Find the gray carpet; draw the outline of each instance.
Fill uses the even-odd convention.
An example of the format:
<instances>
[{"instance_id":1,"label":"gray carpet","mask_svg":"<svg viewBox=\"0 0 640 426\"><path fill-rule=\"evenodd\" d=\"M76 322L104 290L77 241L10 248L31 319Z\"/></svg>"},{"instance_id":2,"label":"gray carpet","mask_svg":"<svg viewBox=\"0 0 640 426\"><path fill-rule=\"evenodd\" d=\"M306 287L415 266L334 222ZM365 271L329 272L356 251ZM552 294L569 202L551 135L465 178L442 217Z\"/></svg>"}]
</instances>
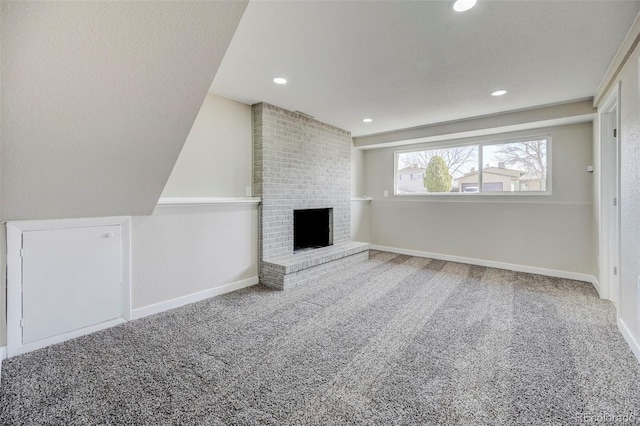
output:
<instances>
[{"instance_id":1,"label":"gray carpet","mask_svg":"<svg viewBox=\"0 0 640 426\"><path fill-rule=\"evenodd\" d=\"M370 261L336 272L306 287L282 293L259 285L180 308L4 361L0 391L0 424L58 425L123 424L129 425L334 424L497 424L569 424L628 419L640 424L640 366L616 328L613 305L599 299L590 284L508 271L373 251Z\"/></svg>"}]
</instances>

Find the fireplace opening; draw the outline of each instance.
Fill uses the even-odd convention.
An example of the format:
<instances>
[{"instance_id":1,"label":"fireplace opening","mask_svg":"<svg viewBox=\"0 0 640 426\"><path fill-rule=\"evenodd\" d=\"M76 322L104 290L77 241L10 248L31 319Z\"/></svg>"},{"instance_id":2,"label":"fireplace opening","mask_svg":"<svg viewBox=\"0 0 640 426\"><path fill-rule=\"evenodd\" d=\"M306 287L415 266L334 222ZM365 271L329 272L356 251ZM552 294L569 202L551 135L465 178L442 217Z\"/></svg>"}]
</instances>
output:
<instances>
[{"instance_id":1,"label":"fireplace opening","mask_svg":"<svg viewBox=\"0 0 640 426\"><path fill-rule=\"evenodd\" d=\"M294 210L294 251L310 248L317 248L333 245L332 231L333 213L333 208L326 208L324 209L316 209Z\"/></svg>"}]
</instances>

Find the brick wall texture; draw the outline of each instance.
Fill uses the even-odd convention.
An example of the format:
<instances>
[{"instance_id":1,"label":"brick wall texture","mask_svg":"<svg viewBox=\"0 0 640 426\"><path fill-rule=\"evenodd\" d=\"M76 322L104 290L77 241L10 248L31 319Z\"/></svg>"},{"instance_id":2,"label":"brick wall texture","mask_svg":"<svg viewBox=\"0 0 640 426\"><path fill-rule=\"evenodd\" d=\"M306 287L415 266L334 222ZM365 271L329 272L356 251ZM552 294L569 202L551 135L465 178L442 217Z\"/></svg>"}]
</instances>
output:
<instances>
[{"instance_id":1,"label":"brick wall texture","mask_svg":"<svg viewBox=\"0 0 640 426\"><path fill-rule=\"evenodd\" d=\"M262 198L260 228L260 240L261 259L268 260L293 254L293 209L333 208L333 244L350 241L351 141L350 133L295 112L264 103L253 105L254 180L254 194Z\"/></svg>"}]
</instances>

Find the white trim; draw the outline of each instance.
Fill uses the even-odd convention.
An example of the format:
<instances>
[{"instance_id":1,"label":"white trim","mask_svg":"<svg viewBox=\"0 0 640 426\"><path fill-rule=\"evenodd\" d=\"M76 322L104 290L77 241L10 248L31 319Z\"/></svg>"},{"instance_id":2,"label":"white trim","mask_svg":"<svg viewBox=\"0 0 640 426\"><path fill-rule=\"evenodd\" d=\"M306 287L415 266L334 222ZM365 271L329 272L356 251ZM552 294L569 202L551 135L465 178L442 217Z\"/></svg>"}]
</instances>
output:
<instances>
[{"instance_id":1,"label":"white trim","mask_svg":"<svg viewBox=\"0 0 640 426\"><path fill-rule=\"evenodd\" d=\"M131 305L131 217L125 216L118 217L88 218L45 220L12 221L6 223L7 235L7 353L9 357L24 353L122 323L130 319ZM122 301L121 317L98 324L65 333L28 344L23 344L20 322L22 318L22 260L20 253L22 246L22 236L23 232L58 229L70 229L118 225L121 229L121 267Z\"/></svg>"},{"instance_id":2,"label":"white trim","mask_svg":"<svg viewBox=\"0 0 640 426\"><path fill-rule=\"evenodd\" d=\"M620 243L620 231L618 227L618 236L608 234L613 220L617 220L619 228L620 220L619 216L620 212L619 208L612 210L611 203L613 197L618 197L618 207L621 203L619 189L617 194L612 191L615 181L620 181L620 153L614 158L615 153L613 147L611 133L613 129L609 118L604 116L616 111L618 121L613 125L620 130L620 83L611 89L598 113L599 121L599 133L598 137L599 149L599 180L598 184L600 197L598 206L599 214L598 232L599 240L599 277L602 284L601 289L601 297L611 301L617 306L620 295L620 249L618 245L618 262L611 258L611 239L617 239ZM617 178L613 173L612 166L614 159L617 164L618 174ZM618 279L613 278L612 271L614 266L618 267ZM618 291L615 291L615 280L618 284ZM617 218L611 217L611 213L618 214ZM618 134L618 147L620 147L620 134Z\"/></svg>"},{"instance_id":3,"label":"white trim","mask_svg":"<svg viewBox=\"0 0 640 426\"><path fill-rule=\"evenodd\" d=\"M128 220L130 220L130 216L116 216L112 217L80 218L61 219L39 220L7 221L7 226L11 225L22 232L29 231L61 229L70 229L88 227L95 227L115 225L119 225Z\"/></svg>"},{"instance_id":4,"label":"white trim","mask_svg":"<svg viewBox=\"0 0 640 426\"><path fill-rule=\"evenodd\" d=\"M475 265L535 274L587 282L592 284L598 292L599 289L599 283L593 275L545 268L501 262L481 259L442 254L413 250L377 245L371 245L370 249L390 252L394 253L435 259Z\"/></svg>"},{"instance_id":5,"label":"white trim","mask_svg":"<svg viewBox=\"0 0 640 426\"><path fill-rule=\"evenodd\" d=\"M31 343L25 344L21 344L17 347L7 346L8 353L8 357L11 357L29 352L49 346L54 344L59 343L98 331L116 326L127 322L124 318L118 318L75 330Z\"/></svg>"},{"instance_id":6,"label":"white trim","mask_svg":"<svg viewBox=\"0 0 640 426\"><path fill-rule=\"evenodd\" d=\"M595 288L600 298L603 298L602 293L601 286L599 281L597 277L593 276L589 276L591 277L591 283Z\"/></svg>"},{"instance_id":7,"label":"white trim","mask_svg":"<svg viewBox=\"0 0 640 426\"><path fill-rule=\"evenodd\" d=\"M172 309L203 300L226 293L241 289L247 287L255 285L259 283L259 278L257 276L223 285L198 292L139 308L132 310L131 315L131 319L137 319Z\"/></svg>"},{"instance_id":8,"label":"white trim","mask_svg":"<svg viewBox=\"0 0 640 426\"><path fill-rule=\"evenodd\" d=\"M628 344L631 349L640 363L640 345L636 339L635 339L630 331L622 319L618 317L617 323L619 330Z\"/></svg>"},{"instance_id":9,"label":"white trim","mask_svg":"<svg viewBox=\"0 0 640 426\"><path fill-rule=\"evenodd\" d=\"M6 346L2 346L1 348L0 346L0 378L1 380L2 366L2 361L7 358L6 353Z\"/></svg>"},{"instance_id":10,"label":"white trim","mask_svg":"<svg viewBox=\"0 0 640 426\"><path fill-rule=\"evenodd\" d=\"M172 205L178 206L193 205L195 206L200 205L233 204L258 204L261 202L261 198L255 197L163 197L158 200L157 205L169 206Z\"/></svg>"},{"instance_id":11,"label":"white trim","mask_svg":"<svg viewBox=\"0 0 640 426\"><path fill-rule=\"evenodd\" d=\"M352 197L351 200L352 202L356 202L358 201L363 202L368 201L372 201L373 199L372 197L368 197L364 196L366 197Z\"/></svg>"},{"instance_id":12,"label":"white trim","mask_svg":"<svg viewBox=\"0 0 640 426\"><path fill-rule=\"evenodd\" d=\"M122 238L121 243L121 268L122 290L122 316L126 321L131 320L132 288L132 270L131 266L132 260L132 249L131 218L126 218L128 219L121 222L121 234Z\"/></svg>"},{"instance_id":13,"label":"white trim","mask_svg":"<svg viewBox=\"0 0 640 426\"><path fill-rule=\"evenodd\" d=\"M22 300L21 296L22 278L22 262L20 256L20 251L22 247L22 231L10 223L6 224L7 236L7 319L6 323L7 327L7 352L11 357L11 352L10 348L14 347L19 348L22 343L22 336L20 326L20 322L22 314Z\"/></svg>"}]
</instances>

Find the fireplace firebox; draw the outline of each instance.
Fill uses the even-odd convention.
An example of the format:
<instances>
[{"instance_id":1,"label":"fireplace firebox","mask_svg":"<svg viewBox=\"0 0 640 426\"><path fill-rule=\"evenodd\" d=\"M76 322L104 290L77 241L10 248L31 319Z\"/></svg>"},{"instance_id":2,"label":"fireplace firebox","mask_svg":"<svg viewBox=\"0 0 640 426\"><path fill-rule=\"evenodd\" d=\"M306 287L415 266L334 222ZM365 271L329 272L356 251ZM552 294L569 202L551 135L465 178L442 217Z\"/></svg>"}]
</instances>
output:
<instances>
[{"instance_id":1,"label":"fireplace firebox","mask_svg":"<svg viewBox=\"0 0 640 426\"><path fill-rule=\"evenodd\" d=\"M333 244L332 228L333 224L333 208L324 208L322 209L316 209L294 210L294 251L311 248L325 247Z\"/></svg>"}]
</instances>

